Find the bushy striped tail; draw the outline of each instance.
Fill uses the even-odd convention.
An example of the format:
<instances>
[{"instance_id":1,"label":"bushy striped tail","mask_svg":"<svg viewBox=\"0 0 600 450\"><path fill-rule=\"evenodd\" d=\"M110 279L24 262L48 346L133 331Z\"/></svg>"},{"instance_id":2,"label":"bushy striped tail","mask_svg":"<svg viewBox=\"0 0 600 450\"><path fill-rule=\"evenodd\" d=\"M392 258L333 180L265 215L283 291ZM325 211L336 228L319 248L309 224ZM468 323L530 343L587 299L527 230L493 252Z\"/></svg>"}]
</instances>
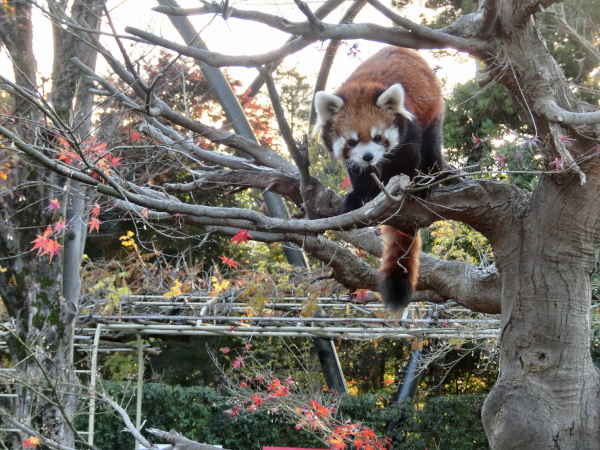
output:
<instances>
[{"instance_id":1,"label":"bushy striped tail","mask_svg":"<svg viewBox=\"0 0 600 450\"><path fill-rule=\"evenodd\" d=\"M389 225L385 225L381 228L384 248L381 267L379 273L379 291L389 309L393 311L399 310L407 306L410 302L417 283L419 266L419 257L422 245L420 232L417 231L416 235L406 234Z\"/></svg>"}]
</instances>

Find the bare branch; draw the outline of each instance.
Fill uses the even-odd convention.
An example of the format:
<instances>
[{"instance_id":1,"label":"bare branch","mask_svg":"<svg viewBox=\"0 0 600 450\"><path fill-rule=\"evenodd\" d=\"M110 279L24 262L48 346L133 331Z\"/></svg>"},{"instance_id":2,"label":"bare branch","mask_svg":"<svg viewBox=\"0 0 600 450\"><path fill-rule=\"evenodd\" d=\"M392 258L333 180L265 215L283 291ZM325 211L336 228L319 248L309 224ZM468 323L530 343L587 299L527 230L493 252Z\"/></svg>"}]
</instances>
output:
<instances>
[{"instance_id":1,"label":"bare branch","mask_svg":"<svg viewBox=\"0 0 600 450\"><path fill-rule=\"evenodd\" d=\"M551 121L557 122L563 125L571 126L584 125L595 125L600 124L600 110L579 113L566 110L562 108L551 98L545 98L536 100L533 106L534 110L542 115Z\"/></svg>"},{"instance_id":2,"label":"bare branch","mask_svg":"<svg viewBox=\"0 0 600 450\"><path fill-rule=\"evenodd\" d=\"M338 6L338 0L330 0L325 3L315 11L315 16L319 19L323 20L334 8ZM246 90L248 96L252 97L257 95L264 83L263 77L259 74L252 82ZM344 23L348 20L349 12L354 16L356 12L358 12L366 2L366 0L354 0L353 4L347 9L339 23ZM283 60L273 61L267 68L273 73L283 61ZM290 42L298 37L294 35L289 38L287 42ZM357 9L358 4L362 5Z\"/></svg>"},{"instance_id":3,"label":"bare branch","mask_svg":"<svg viewBox=\"0 0 600 450\"><path fill-rule=\"evenodd\" d=\"M315 188L310 175L309 168L310 163L308 159L308 144L306 135L304 135L304 141L299 149L296 144L290 127L285 117L285 115L271 72L262 67L258 67L259 71L266 83L269 95L276 117L280 130L290 154L294 160L299 171L300 187L300 193L303 199L303 206L309 219L315 219L318 217L316 211L313 197ZM301 152L300 148L304 149Z\"/></svg>"},{"instance_id":4,"label":"bare branch","mask_svg":"<svg viewBox=\"0 0 600 450\"><path fill-rule=\"evenodd\" d=\"M316 31L323 31L324 27L321 21L312 11L306 3L301 0L294 0L294 1L300 10L307 18L312 27Z\"/></svg>"},{"instance_id":5,"label":"bare branch","mask_svg":"<svg viewBox=\"0 0 600 450\"><path fill-rule=\"evenodd\" d=\"M388 18L398 25L410 31L417 37L429 42L429 45L436 45L440 47L450 46L459 50L465 50L470 49L472 45L470 41L464 38L453 36L440 31L434 30L428 27L420 25L405 18L394 12L377 0L367 0L372 6Z\"/></svg>"},{"instance_id":6,"label":"bare branch","mask_svg":"<svg viewBox=\"0 0 600 450\"><path fill-rule=\"evenodd\" d=\"M28 435L38 437L43 444L55 449L60 450L76 450L50 440L38 433L33 429L23 424L12 417L9 414L4 408L0 407L0 416L1 416L14 427L19 429Z\"/></svg>"},{"instance_id":7,"label":"bare branch","mask_svg":"<svg viewBox=\"0 0 600 450\"><path fill-rule=\"evenodd\" d=\"M301 37L273 51L253 56L240 55L232 56L197 49L176 43L150 33L131 27L126 27L127 32L144 39L148 42L200 60L214 67L233 66L255 67L273 62L299 50L318 40L335 39L364 39L411 48L454 48L476 55L486 54L487 45L483 42L475 39L467 40L439 31L434 33L435 39L424 37L415 32L369 24L323 24L325 28L321 31L314 31L311 24L306 22L291 22L278 16L252 11L245 11L231 8L231 17L256 21L288 33L297 35ZM427 34L424 29L421 34Z\"/></svg>"},{"instance_id":8,"label":"bare branch","mask_svg":"<svg viewBox=\"0 0 600 450\"><path fill-rule=\"evenodd\" d=\"M174 445L173 450L217 450L221 447L216 447L212 445L208 444L204 444L198 443L194 441L189 440L179 433L173 430L167 432L157 429L151 429L153 428L147 430L147 432L173 445Z\"/></svg>"},{"instance_id":9,"label":"bare branch","mask_svg":"<svg viewBox=\"0 0 600 450\"><path fill-rule=\"evenodd\" d=\"M248 167L248 164L252 164L254 161L238 157L205 150L195 145L191 144L177 133L174 129L161 124L157 121L151 121L157 126L153 126L145 123L138 127L139 131L164 145L175 148L179 148L185 152L203 161L208 162L235 169L244 169Z\"/></svg>"},{"instance_id":10,"label":"bare branch","mask_svg":"<svg viewBox=\"0 0 600 450\"><path fill-rule=\"evenodd\" d=\"M244 151L254 158L257 162L276 169L280 169L290 172L297 172L297 168L286 159L271 150L264 147L250 139L194 121L173 110L161 100L155 98L151 109L155 115L159 115L170 121L204 137L216 143ZM107 80L97 74L74 57L73 63L87 75L100 83L111 93L118 94L118 90ZM107 61L119 76L134 89L137 85L133 76L128 72L115 60L107 56ZM157 122L150 121L151 124L156 126L165 132L165 128L160 127ZM145 92L135 92L145 98Z\"/></svg>"},{"instance_id":11,"label":"bare branch","mask_svg":"<svg viewBox=\"0 0 600 450\"><path fill-rule=\"evenodd\" d=\"M103 393L102 396L102 400L109 404L122 418L127 430L134 438L148 449L157 448L157 447L149 442L133 424L127 413L124 408L123 408L112 399Z\"/></svg>"},{"instance_id":12,"label":"bare branch","mask_svg":"<svg viewBox=\"0 0 600 450\"><path fill-rule=\"evenodd\" d=\"M126 27L125 31L141 38L145 40L149 43L173 50L183 55L189 56L204 62L209 65L215 67L233 66L254 67L270 63L283 58L300 50L306 47L317 40L300 37L284 45L278 49L249 57L245 55L235 56L224 55L214 52L194 48L176 43L139 29L132 27Z\"/></svg>"}]
</instances>

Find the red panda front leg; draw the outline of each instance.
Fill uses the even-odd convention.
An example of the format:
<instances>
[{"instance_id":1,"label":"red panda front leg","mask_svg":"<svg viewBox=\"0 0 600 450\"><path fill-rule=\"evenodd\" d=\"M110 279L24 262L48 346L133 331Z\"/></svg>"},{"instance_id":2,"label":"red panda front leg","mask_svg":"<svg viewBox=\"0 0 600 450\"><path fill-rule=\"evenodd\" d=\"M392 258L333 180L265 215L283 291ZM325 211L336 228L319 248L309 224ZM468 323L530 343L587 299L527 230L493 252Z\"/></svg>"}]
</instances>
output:
<instances>
[{"instance_id":1,"label":"red panda front leg","mask_svg":"<svg viewBox=\"0 0 600 450\"><path fill-rule=\"evenodd\" d=\"M365 170L349 168L347 172L353 189L346 197L341 207L340 214L344 214L357 209L375 198L380 192L379 188L371 176L369 170Z\"/></svg>"}]
</instances>

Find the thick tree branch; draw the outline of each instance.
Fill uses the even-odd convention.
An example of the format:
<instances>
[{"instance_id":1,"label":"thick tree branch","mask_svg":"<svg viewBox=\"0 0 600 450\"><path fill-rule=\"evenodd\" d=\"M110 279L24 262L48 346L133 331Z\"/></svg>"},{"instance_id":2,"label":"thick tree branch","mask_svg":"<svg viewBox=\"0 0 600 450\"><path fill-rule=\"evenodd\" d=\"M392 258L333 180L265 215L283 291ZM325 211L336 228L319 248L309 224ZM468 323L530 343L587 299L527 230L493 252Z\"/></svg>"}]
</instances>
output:
<instances>
[{"instance_id":1,"label":"thick tree branch","mask_svg":"<svg viewBox=\"0 0 600 450\"><path fill-rule=\"evenodd\" d=\"M221 448L208 444L202 444L188 439L179 433L173 430L166 432L162 430L152 428L147 430L147 432L173 445L172 450L218 450Z\"/></svg>"},{"instance_id":2,"label":"thick tree branch","mask_svg":"<svg viewBox=\"0 0 600 450\"><path fill-rule=\"evenodd\" d=\"M417 291L433 291L445 300L451 299L475 312L501 314L501 276L493 265L484 269L459 261L449 261L439 259L421 252Z\"/></svg>"},{"instance_id":3,"label":"thick tree branch","mask_svg":"<svg viewBox=\"0 0 600 450\"><path fill-rule=\"evenodd\" d=\"M588 125L595 125L600 124L600 110L584 112L572 112L561 108L552 98L543 98L535 101L533 105L533 110L542 115L551 121L560 123L560 124L569 126Z\"/></svg>"},{"instance_id":4,"label":"thick tree branch","mask_svg":"<svg viewBox=\"0 0 600 450\"><path fill-rule=\"evenodd\" d=\"M275 50L265 53L252 56L241 55L231 56L197 49L176 43L150 33L131 27L126 27L127 32L144 39L148 42L200 60L214 67L233 66L254 67L270 63L302 49L318 40L335 39L365 39L410 48L434 49L441 48L454 48L475 55L483 55L488 46L479 40L457 41L451 34L441 34L437 40L425 39L412 32L370 24L324 24L323 31L314 31L309 23L292 23L280 17L262 13L237 10L232 7L232 17L252 20L263 23L284 32L301 36L301 37ZM446 35L446 39L440 39Z\"/></svg>"},{"instance_id":5,"label":"thick tree branch","mask_svg":"<svg viewBox=\"0 0 600 450\"><path fill-rule=\"evenodd\" d=\"M405 18L394 12L377 0L367 0L372 6L396 24L410 31L415 35L431 45L436 45L440 47L450 46L459 50L471 49L472 45L470 41L464 38L450 35L442 31L434 30L428 27L420 25Z\"/></svg>"},{"instance_id":6,"label":"thick tree branch","mask_svg":"<svg viewBox=\"0 0 600 450\"><path fill-rule=\"evenodd\" d=\"M480 32L484 35L488 35L492 33L494 27L498 17L499 12L498 9L498 0L485 0L480 3L480 9L482 13L482 18L480 26Z\"/></svg>"},{"instance_id":7,"label":"thick tree branch","mask_svg":"<svg viewBox=\"0 0 600 450\"><path fill-rule=\"evenodd\" d=\"M235 66L254 67L264 65L283 58L300 50L306 47L317 40L316 38L306 38L300 37L290 42L285 44L278 49L261 54L250 56L243 55L237 56L231 56L205 50L198 49L173 42L145 31L132 27L126 27L125 31L141 38L145 40L149 43L173 50L183 55L189 56L204 62L213 67Z\"/></svg>"}]
</instances>

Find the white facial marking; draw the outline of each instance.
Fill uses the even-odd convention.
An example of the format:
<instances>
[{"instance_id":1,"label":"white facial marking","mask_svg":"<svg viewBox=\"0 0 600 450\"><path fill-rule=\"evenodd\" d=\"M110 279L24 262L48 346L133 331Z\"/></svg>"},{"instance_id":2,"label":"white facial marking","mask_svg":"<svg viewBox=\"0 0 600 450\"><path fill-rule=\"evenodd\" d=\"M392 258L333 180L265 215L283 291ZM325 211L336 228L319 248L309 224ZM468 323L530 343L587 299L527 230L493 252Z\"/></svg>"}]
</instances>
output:
<instances>
[{"instance_id":1,"label":"white facial marking","mask_svg":"<svg viewBox=\"0 0 600 450\"><path fill-rule=\"evenodd\" d=\"M342 137L340 137L334 141L332 146L334 155L338 160L342 160L343 158L343 151L345 144L346 140Z\"/></svg>"},{"instance_id":2,"label":"white facial marking","mask_svg":"<svg viewBox=\"0 0 600 450\"><path fill-rule=\"evenodd\" d=\"M386 148L383 145L372 142L367 143L360 143L350 150L348 157L356 164L361 167L366 168L370 166L376 166L382 159L385 155ZM372 157L371 161L366 161L364 158L369 153Z\"/></svg>"},{"instance_id":3,"label":"white facial marking","mask_svg":"<svg viewBox=\"0 0 600 450\"><path fill-rule=\"evenodd\" d=\"M350 134L351 139L353 139L357 141L359 140L359 136L357 132L356 131L352 131Z\"/></svg>"},{"instance_id":4,"label":"white facial marking","mask_svg":"<svg viewBox=\"0 0 600 450\"><path fill-rule=\"evenodd\" d=\"M383 138L389 142L389 146L388 151L390 151L394 149L399 143L399 132L397 128L393 127L389 128L383 132Z\"/></svg>"}]
</instances>

